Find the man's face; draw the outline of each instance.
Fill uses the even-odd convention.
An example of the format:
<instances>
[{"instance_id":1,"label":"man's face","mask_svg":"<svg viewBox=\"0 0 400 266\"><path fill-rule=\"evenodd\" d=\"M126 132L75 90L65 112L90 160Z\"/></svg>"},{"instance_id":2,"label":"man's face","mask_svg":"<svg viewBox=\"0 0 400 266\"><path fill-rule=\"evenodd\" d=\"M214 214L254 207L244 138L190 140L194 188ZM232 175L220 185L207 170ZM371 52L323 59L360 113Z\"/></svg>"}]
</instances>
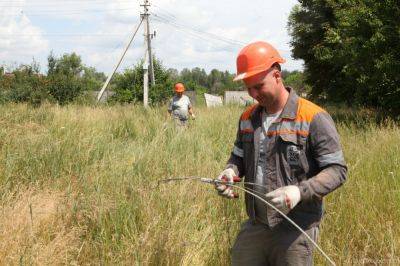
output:
<instances>
[{"instance_id":1,"label":"man's face","mask_svg":"<svg viewBox=\"0 0 400 266\"><path fill-rule=\"evenodd\" d=\"M179 98L182 97L183 93L184 92L176 92L176 94Z\"/></svg>"},{"instance_id":2,"label":"man's face","mask_svg":"<svg viewBox=\"0 0 400 266\"><path fill-rule=\"evenodd\" d=\"M278 91L278 86L280 75L279 71L274 68L268 70L246 79L245 78L244 82L247 88L249 95L258 101L261 106L265 106L277 97Z\"/></svg>"}]
</instances>

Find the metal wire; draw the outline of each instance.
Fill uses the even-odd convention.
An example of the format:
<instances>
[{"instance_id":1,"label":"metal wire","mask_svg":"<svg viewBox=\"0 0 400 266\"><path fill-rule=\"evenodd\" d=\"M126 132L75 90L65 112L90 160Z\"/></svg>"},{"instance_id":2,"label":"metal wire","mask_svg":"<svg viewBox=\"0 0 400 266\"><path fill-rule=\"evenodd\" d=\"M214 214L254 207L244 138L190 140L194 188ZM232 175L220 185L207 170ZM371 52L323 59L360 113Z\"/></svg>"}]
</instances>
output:
<instances>
[{"instance_id":1,"label":"metal wire","mask_svg":"<svg viewBox=\"0 0 400 266\"><path fill-rule=\"evenodd\" d=\"M162 183L167 183L175 181L195 180L197 180L206 179L203 177L194 176L190 176L188 177L178 177L174 178L162 179L157 181L158 185L157 186ZM265 189L265 186L258 184L250 182L241 182L242 184L246 184L255 186L260 187ZM219 182L226 185L224 181ZM215 180L215 184L216 183L219 181ZM247 188L250 190L254 191L254 190Z\"/></svg>"},{"instance_id":2,"label":"metal wire","mask_svg":"<svg viewBox=\"0 0 400 266\"><path fill-rule=\"evenodd\" d=\"M173 181L177 181L194 180L198 180L202 179L202 177L192 176L188 177L183 177L171 178L158 180L157 185L158 188L161 183L168 183Z\"/></svg>"},{"instance_id":3,"label":"metal wire","mask_svg":"<svg viewBox=\"0 0 400 266\"><path fill-rule=\"evenodd\" d=\"M331 265L336 266L334 262L319 246L306 232L285 214L277 208L262 197L263 196L262 192L259 192L249 188L243 188L230 182L227 182L222 180L200 177L193 176L189 177L184 177L164 179L158 181L158 187L160 183L166 183L174 181L193 180L199 180L206 183L211 184L220 184L229 186L243 191L255 197L263 202L276 211L281 215L288 221L306 237L317 249L326 259ZM264 188L266 187L259 184L248 182L240 182L243 184L247 184Z\"/></svg>"},{"instance_id":4,"label":"metal wire","mask_svg":"<svg viewBox=\"0 0 400 266\"><path fill-rule=\"evenodd\" d=\"M228 185L235 188L236 188L245 192L257 198L279 213L281 215L303 234L307 237L307 238L320 252L327 260L330 264L334 266L336 265L332 259L327 255L311 237L300 227L286 215L281 211L273 205L258 195L250 191L249 190L236 185Z\"/></svg>"}]
</instances>

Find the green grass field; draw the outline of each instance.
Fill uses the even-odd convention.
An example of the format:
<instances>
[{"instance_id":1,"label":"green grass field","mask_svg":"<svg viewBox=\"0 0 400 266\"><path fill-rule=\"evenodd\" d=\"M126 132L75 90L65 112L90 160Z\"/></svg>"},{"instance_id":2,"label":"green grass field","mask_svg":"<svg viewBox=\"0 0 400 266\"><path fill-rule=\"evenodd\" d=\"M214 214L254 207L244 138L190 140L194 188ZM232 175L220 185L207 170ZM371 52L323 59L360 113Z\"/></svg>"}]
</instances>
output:
<instances>
[{"instance_id":1,"label":"green grass field","mask_svg":"<svg viewBox=\"0 0 400 266\"><path fill-rule=\"evenodd\" d=\"M45 106L35 109L22 105L2 105L0 109L0 265L7 265L220 265L230 265L229 252L241 222L246 219L242 194L240 200L226 200L217 196L212 186L192 181L169 183L157 187L157 180L172 177L196 176L215 177L224 166L232 147L238 118L243 108L235 106L211 109L202 107L196 110L197 118L186 131L177 130L167 118L165 109L159 108L147 110L137 106L92 107L72 106L67 107ZM359 112L338 109L333 111L337 124L349 169L348 182L326 198L326 215L322 225L319 243L338 265L400 265L400 127L390 120L377 126L373 113L367 111ZM315 259L316 265L325 265L324 259L317 253Z\"/></svg>"}]
</instances>

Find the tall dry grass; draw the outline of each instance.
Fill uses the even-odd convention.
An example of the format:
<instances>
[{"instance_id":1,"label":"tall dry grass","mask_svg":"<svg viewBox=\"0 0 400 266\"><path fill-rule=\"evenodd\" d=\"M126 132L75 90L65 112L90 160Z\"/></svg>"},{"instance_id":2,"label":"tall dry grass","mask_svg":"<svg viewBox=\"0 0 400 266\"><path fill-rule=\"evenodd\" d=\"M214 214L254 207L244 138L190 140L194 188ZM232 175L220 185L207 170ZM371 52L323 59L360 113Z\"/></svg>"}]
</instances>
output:
<instances>
[{"instance_id":1,"label":"tall dry grass","mask_svg":"<svg viewBox=\"0 0 400 266\"><path fill-rule=\"evenodd\" d=\"M5 105L0 107L0 264L58 265L63 264L96 265L229 265L229 251L241 223L245 218L243 199L231 201L216 197L212 187L191 181L170 183L157 186L157 180L170 177L191 176L215 177L224 166L233 144L238 117L243 108L233 106L213 109L196 109L198 118L187 130L178 130L166 118L165 109L159 108L145 110L139 106L95 107L71 106L67 107L47 106L35 109L22 105ZM325 251L340 265L354 265L378 263L397 266L400 262L400 210L399 172L400 128L391 122L378 126L370 116L344 118L340 112L338 127L349 168L349 178L347 184L326 198L326 215L322 225L320 243ZM323 265L325 260L317 254L316 265Z\"/></svg>"}]
</instances>

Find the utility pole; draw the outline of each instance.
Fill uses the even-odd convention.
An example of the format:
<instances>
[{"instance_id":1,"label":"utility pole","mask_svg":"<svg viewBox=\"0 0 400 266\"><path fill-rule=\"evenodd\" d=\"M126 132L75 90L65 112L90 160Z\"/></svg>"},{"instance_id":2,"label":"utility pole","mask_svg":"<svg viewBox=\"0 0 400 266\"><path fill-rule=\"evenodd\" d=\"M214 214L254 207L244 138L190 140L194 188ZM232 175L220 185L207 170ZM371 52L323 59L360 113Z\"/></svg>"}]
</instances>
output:
<instances>
[{"instance_id":1,"label":"utility pole","mask_svg":"<svg viewBox=\"0 0 400 266\"><path fill-rule=\"evenodd\" d=\"M151 83L154 87L155 83L154 70L153 63L152 50L151 41L154 36L155 38L155 32L152 34L150 34L149 20L147 18L147 29L148 33L147 37L148 51L149 60L150 72L150 77Z\"/></svg>"},{"instance_id":2,"label":"utility pole","mask_svg":"<svg viewBox=\"0 0 400 266\"><path fill-rule=\"evenodd\" d=\"M145 51L143 68L144 72L143 81L143 87L144 89L143 94L143 98L144 106L148 108L148 101L149 79L152 85L155 85L154 71L153 64L151 48L151 40L154 35L149 33L150 32L149 25L149 8L150 4L148 0L144 0L144 3L140 5L143 7L143 13L140 15L144 23L144 51ZM149 70L150 72L150 78L149 75Z\"/></svg>"},{"instance_id":3,"label":"utility pole","mask_svg":"<svg viewBox=\"0 0 400 266\"><path fill-rule=\"evenodd\" d=\"M141 13L141 19L139 24L136 28L133 35L130 40L113 70L108 77L101 90L98 95L97 100L100 101L104 92L121 63L133 40L141 25L144 25L144 58L143 71L144 69L143 85L144 89L143 94L143 98L144 106L148 108L148 99L149 79L151 84L155 85L153 62L151 47L151 39L156 36L154 31L154 34L150 34L149 23L149 9L150 5L149 0L142 0L145 2L139 6L143 6L143 13ZM150 78L149 75L149 70L150 72Z\"/></svg>"}]
</instances>

